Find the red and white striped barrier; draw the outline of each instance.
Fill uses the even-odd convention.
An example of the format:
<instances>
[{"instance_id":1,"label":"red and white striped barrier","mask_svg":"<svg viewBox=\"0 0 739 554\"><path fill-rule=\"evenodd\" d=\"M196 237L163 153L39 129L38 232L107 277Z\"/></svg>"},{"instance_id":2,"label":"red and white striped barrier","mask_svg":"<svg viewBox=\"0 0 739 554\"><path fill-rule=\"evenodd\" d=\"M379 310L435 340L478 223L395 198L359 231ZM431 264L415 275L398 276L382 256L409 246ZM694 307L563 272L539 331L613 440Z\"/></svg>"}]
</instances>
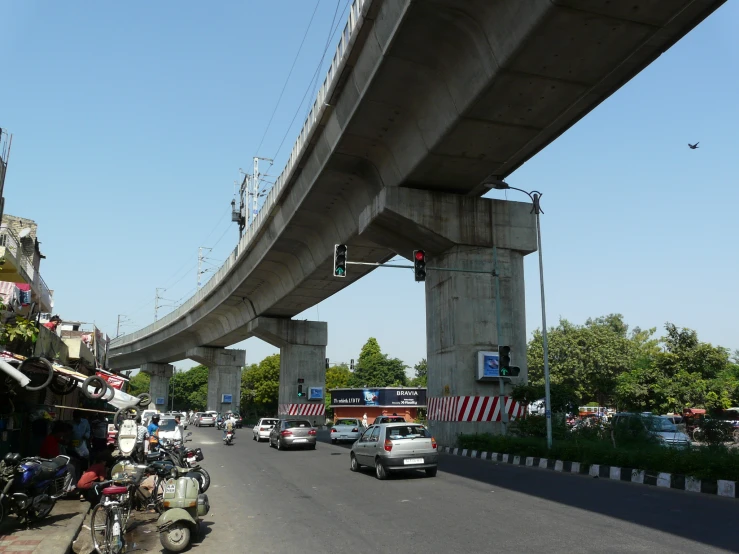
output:
<instances>
[{"instance_id":1,"label":"red and white striped barrier","mask_svg":"<svg viewBox=\"0 0 739 554\"><path fill-rule=\"evenodd\" d=\"M434 421L461 421L468 422L491 421L501 421L500 396L458 396L452 397L428 398L428 419ZM505 397L505 410L508 414L509 422L525 415L525 405L513 400L509 397Z\"/></svg>"},{"instance_id":2,"label":"red and white striped barrier","mask_svg":"<svg viewBox=\"0 0 739 554\"><path fill-rule=\"evenodd\" d=\"M278 407L278 412L280 415L299 416L321 416L325 415L325 404L322 402L319 403L291 404L280 404Z\"/></svg>"}]
</instances>

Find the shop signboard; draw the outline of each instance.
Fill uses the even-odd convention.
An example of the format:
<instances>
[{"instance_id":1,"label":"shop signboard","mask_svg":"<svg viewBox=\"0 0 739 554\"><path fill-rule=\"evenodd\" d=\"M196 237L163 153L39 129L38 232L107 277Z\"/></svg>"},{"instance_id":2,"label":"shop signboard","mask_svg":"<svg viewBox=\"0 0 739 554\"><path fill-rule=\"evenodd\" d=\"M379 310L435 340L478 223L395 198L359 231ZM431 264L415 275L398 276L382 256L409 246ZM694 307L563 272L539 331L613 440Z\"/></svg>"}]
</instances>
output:
<instances>
[{"instance_id":1,"label":"shop signboard","mask_svg":"<svg viewBox=\"0 0 739 554\"><path fill-rule=\"evenodd\" d=\"M110 387L118 390L122 390L122 385L128 380L123 377L105 372L101 371L96 371L96 375L106 380Z\"/></svg>"},{"instance_id":2,"label":"shop signboard","mask_svg":"<svg viewBox=\"0 0 739 554\"><path fill-rule=\"evenodd\" d=\"M339 407L342 406L361 406L394 407L406 406L413 407L426 407L426 388L367 388L365 389L339 389L331 391L331 406Z\"/></svg>"}]
</instances>

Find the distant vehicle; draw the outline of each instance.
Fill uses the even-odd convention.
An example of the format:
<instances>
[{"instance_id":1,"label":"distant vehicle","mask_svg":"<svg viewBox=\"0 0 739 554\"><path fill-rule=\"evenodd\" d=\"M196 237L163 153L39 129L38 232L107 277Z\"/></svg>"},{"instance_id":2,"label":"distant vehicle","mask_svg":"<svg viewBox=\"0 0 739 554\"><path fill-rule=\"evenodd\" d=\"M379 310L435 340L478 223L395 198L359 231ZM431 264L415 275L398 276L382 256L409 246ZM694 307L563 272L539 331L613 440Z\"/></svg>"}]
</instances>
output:
<instances>
[{"instance_id":1,"label":"distant vehicle","mask_svg":"<svg viewBox=\"0 0 739 554\"><path fill-rule=\"evenodd\" d=\"M240 429L241 428L243 427L243 420L242 416L235 414L234 413L234 418L236 422L235 426Z\"/></svg>"},{"instance_id":2,"label":"distant vehicle","mask_svg":"<svg viewBox=\"0 0 739 554\"><path fill-rule=\"evenodd\" d=\"M631 413L618 413L613 416L612 423L614 430L622 429L626 431L633 429L637 426L641 426L648 434L664 446L683 448L691 445L691 440L688 435L680 431L677 426L671 419L666 416L647 415Z\"/></svg>"},{"instance_id":3,"label":"distant vehicle","mask_svg":"<svg viewBox=\"0 0 739 554\"><path fill-rule=\"evenodd\" d=\"M311 449L316 449L316 431L308 420L294 419L285 419L277 422L270 432L269 439L270 447L274 442L276 449L281 450L297 446L307 447Z\"/></svg>"},{"instance_id":4,"label":"distant vehicle","mask_svg":"<svg viewBox=\"0 0 739 554\"><path fill-rule=\"evenodd\" d=\"M349 441L353 442L361 438L362 434L365 430L359 418L339 418L331 428L330 435L332 444L339 442Z\"/></svg>"},{"instance_id":5,"label":"distant vehicle","mask_svg":"<svg viewBox=\"0 0 739 554\"><path fill-rule=\"evenodd\" d=\"M383 480L387 478L390 472L394 472L423 469L430 478L436 476L438 467L438 452L437 443L425 426L413 423L390 423L370 426L358 441L352 446L350 456L350 469L356 472L363 466L374 467L377 479Z\"/></svg>"},{"instance_id":6,"label":"distant vehicle","mask_svg":"<svg viewBox=\"0 0 739 554\"><path fill-rule=\"evenodd\" d=\"M279 423L279 419L271 418L261 418L253 428L253 440L260 442L264 439L269 440L270 438L270 433L275 424Z\"/></svg>"},{"instance_id":7,"label":"distant vehicle","mask_svg":"<svg viewBox=\"0 0 739 554\"><path fill-rule=\"evenodd\" d=\"M385 415L381 416L377 416L372 425L377 425L387 423L405 423L406 421L403 416L388 416Z\"/></svg>"},{"instance_id":8,"label":"distant vehicle","mask_svg":"<svg viewBox=\"0 0 739 554\"><path fill-rule=\"evenodd\" d=\"M165 416L160 418L159 424L158 435L160 442L162 439L169 440L182 441L183 439L182 431L181 427L177 425L176 420L171 416Z\"/></svg>"},{"instance_id":9,"label":"distant vehicle","mask_svg":"<svg viewBox=\"0 0 739 554\"><path fill-rule=\"evenodd\" d=\"M195 412L191 418L190 419L190 424L195 425L199 419L199 418L202 413L203 412Z\"/></svg>"},{"instance_id":10,"label":"distant vehicle","mask_svg":"<svg viewBox=\"0 0 739 554\"><path fill-rule=\"evenodd\" d=\"M201 413L199 417L196 421L196 426L199 427L208 426L215 427L216 423L216 418L214 414L206 412L207 413Z\"/></svg>"},{"instance_id":11,"label":"distant vehicle","mask_svg":"<svg viewBox=\"0 0 739 554\"><path fill-rule=\"evenodd\" d=\"M159 414L158 410L146 409L141 412L141 416L142 424L147 426L152 416L156 414Z\"/></svg>"}]
</instances>

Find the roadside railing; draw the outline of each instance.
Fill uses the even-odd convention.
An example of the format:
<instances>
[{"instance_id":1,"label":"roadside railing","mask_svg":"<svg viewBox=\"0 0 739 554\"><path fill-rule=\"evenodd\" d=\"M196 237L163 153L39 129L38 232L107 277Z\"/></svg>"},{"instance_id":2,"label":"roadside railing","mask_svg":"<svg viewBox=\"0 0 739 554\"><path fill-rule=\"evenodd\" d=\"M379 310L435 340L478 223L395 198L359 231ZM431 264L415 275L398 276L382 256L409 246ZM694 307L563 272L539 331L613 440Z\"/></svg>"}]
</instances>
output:
<instances>
[{"instance_id":1,"label":"roadside railing","mask_svg":"<svg viewBox=\"0 0 739 554\"><path fill-rule=\"evenodd\" d=\"M134 342L163 328L181 318L212 293L230 272L240 255L247 251L251 243L261 230L282 191L291 180L299 163L305 154L306 147L317 131L317 124L322 118L328 106L326 101L331 98L344 67L364 21L364 16L374 0L354 0L351 5L347 22L343 30L328 72L294 145L285 167L266 197L256 216L246 230L231 254L203 287L178 308L149 325L141 329L111 340L111 348Z\"/></svg>"}]
</instances>

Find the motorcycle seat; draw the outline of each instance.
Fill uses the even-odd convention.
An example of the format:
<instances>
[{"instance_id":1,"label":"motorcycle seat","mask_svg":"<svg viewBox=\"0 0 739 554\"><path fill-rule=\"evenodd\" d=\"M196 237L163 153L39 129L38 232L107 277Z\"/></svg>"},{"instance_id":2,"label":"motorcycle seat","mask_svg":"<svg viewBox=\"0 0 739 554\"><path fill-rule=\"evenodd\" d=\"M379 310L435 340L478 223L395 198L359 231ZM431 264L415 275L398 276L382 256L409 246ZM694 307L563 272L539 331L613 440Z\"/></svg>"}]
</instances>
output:
<instances>
[{"instance_id":1,"label":"motorcycle seat","mask_svg":"<svg viewBox=\"0 0 739 554\"><path fill-rule=\"evenodd\" d=\"M158 452L150 452L146 454L146 457L147 461L153 461L158 460L161 458L161 454Z\"/></svg>"},{"instance_id":2,"label":"motorcycle seat","mask_svg":"<svg viewBox=\"0 0 739 554\"><path fill-rule=\"evenodd\" d=\"M58 470L66 465L68 460L66 457L59 456L51 460L47 460L43 459L39 460L41 467L40 478L49 478L54 476Z\"/></svg>"},{"instance_id":3,"label":"motorcycle seat","mask_svg":"<svg viewBox=\"0 0 739 554\"><path fill-rule=\"evenodd\" d=\"M116 495L125 493L129 490L124 486L110 486L103 489L102 492L103 495Z\"/></svg>"}]
</instances>

